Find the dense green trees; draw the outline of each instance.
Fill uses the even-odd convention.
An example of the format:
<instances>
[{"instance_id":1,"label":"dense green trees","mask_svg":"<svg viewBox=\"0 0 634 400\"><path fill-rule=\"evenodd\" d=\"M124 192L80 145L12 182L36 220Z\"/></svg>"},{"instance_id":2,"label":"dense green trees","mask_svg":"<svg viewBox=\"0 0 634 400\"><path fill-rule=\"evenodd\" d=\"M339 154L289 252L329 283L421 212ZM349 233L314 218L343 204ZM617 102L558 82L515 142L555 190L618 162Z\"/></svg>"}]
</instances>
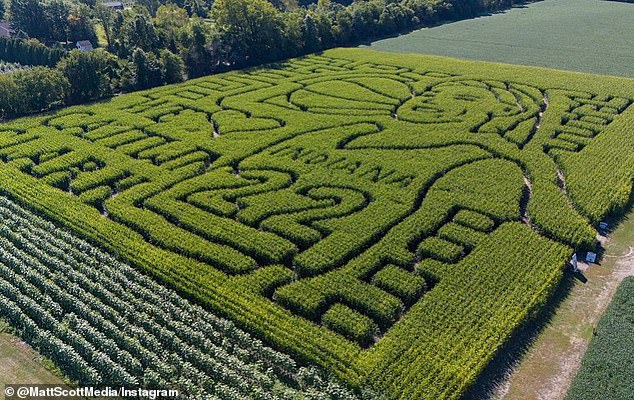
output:
<instances>
[{"instance_id":1,"label":"dense green trees","mask_svg":"<svg viewBox=\"0 0 634 400\"><path fill-rule=\"evenodd\" d=\"M161 85L182 82L185 78L185 67L181 58L168 50L163 50L157 54L151 52L147 52L137 47L133 52L131 59L123 68L121 80L119 86L125 90L129 91L136 90L141 90Z\"/></svg>"},{"instance_id":2,"label":"dense green trees","mask_svg":"<svg viewBox=\"0 0 634 400\"><path fill-rule=\"evenodd\" d=\"M485 0L372 0L351 2L275 0L216 0L206 12L195 11L202 5L198 2L187 4L174 3L159 5L152 4L114 13L100 10L96 13L103 22L111 51L124 58L130 58L137 47L158 57L160 49L166 49L183 58L188 76L195 77L227 69L275 61L340 45L345 45L373 38L405 31L419 25L432 23L441 18L463 18L491 8L500 7L502 3ZM207 16L210 20L201 20L198 16Z\"/></svg>"},{"instance_id":3,"label":"dense green trees","mask_svg":"<svg viewBox=\"0 0 634 400\"><path fill-rule=\"evenodd\" d=\"M112 83L117 78L118 66L118 62L115 56L101 49L89 52L82 52L78 50L71 51L59 64L58 68L66 77L71 84L66 97L67 104L75 104L105 97L111 95L113 91Z\"/></svg>"},{"instance_id":4,"label":"dense green trees","mask_svg":"<svg viewBox=\"0 0 634 400\"><path fill-rule=\"evenodd\" d=\"M58 106L64 103L65 96L68 92L70 85L68 79L59 71L53 69L42 67L36 67L29 70L18 71L13 73L4 75L0 77L0 112L2 116L10 116L42 111Z\"/></svg>"},{"instance_id":5,"label":"dense green trees","mask_svg":"<svg viewBox=\"0 0 634 400\"><path fill-rule=\"evenodd\" d=\"M277 61L337 46L348 45L378 37L406 31L422 24L430 24L440 19L463 18L482 11L508 6L514 0L362 0L353 1L313 0L176 0L168 3L163 0L141 0L131 9L115 11L91 0L8 0L8 16L19 36L34 38L30 40L0 39L0 60L28 65L40 65L54 67L65 54L63 47L72 48L77 40L90 40L93 45L97 44L95 24L98 20L105 36L102 42L106 51L117 56L117 60L102 51L92 56L71 53L59 69L71 84L64 95L69 105L109 96L114 92L143 89L227 70ZM5 102L4 117L34 111L38 107L8 106Z\"/></svg>"},{"instance_id":6,"label":"dense green trees","mask_svg":"<svg viewBox=\"0 0 634 400\"><path fill-rule=\"evenodd\" d=\"M89 40L96 43L96 37L94 25L91 19L91 9L85 4L64 0L51 0L47 1L31 0L10 0L10 19L14 29L21 31L30 36L44 41L71 42L82 40Z\"/></svg>"},{"instance_id":7,"label":"dense green trees","mask_svg":"<svg viewBox=\"0 0 634 400\"><path fill-rule=\"evenodd\" d=\"M156 30L150 16L145 13L122 12L117 13L114 21L112 34L113 42L111 45L112 50L121 57L125 58L131 56L135 49L139 48L145 51L151 51L158 48L160 43Z\"/></svg>"},{"instance_id":8,"label":"dense green trees","mask_svg":"<svg viewBox=\"0 0 634 400\"><path fill-rule=\"evenodd\" d=\"M185 66L183 61L180 57L168 50L161 51L162 69L162 76L165 83L169 84L181 82L185 79Z\"/></svg>"},{"instance_id":9,"label":"dense green trees","mask_svg":"<svg viewBox=\"0 0 634 400\"><path fill-rule=\"evenodd\" d=\"M38 41L34 39L30 40L24 40L9 38L0 38L0 60L7 62L16 62L25 65L32 65L55 66L65 53L62 49L53 49L42 44Z\"/></svg>"},{"instance_id":10,"label":"dense green trees","mask_svg":"<svg viewBox=\"0 0 634 400\"><path fill-rule=\"evenodd\" d=\"M154 86L158 86L161 82L161 67L160 62L152 53L148 54L140 48L136 48L132 55L132 65L134 77L133 87L138 90L146 89Z\"/></svg>"},{"instance_id":11,"label":"dense green trees","mask_svg":"<svg viewBox=\"0 0 634 400\"><path fill-rule=\"evenodd\" d=\"M284 55L279 43L283 43L284 29L281 13L276 10L271 3L266 0L216 0L212 8L212 17L220 34L219 38L225 49L227 57L237 65L252 64L276 60Z\"/></svg>"},{"instance_id":12,"label":"dense green trees","mask_svg":"<svg viewBox=\"0 0 634 400\"><path fill-rule=\"evenodd\" d=\"M13 78L10 74L0 74L0 109L1 117L5 117L9 115L13 114L16 103L16 94L18 90L18 86Z\"/></svg>"},{"instance_id":13,"label":"dense green trees","mask_svg":"<svg viewBox=\"0 0 634 400\"><path fill-rule=\"evenodd\" d=\"M30 35L37 37L44 37L44 27L41 23L41 17L44 13L43 8L43 3L37 0L10 0L9 8L11 23L16 30L21 30Z\"/></svg>"},{"instance_id":14,"label":"dense green trees","mask_svg":"<svg viewBox=\"0 0 634 400\"><path fill-rule=\"evenodd\" d=\"M187 73L190 78L203 76L212 72L215 67L219 64L216 57L220 52L220 49L215 46L213 47L208 45L208 39L212 33L208 26L198 19L194 19L189 25L184 32L186 39L183 43L184 47L182 51L184 62L187 68Z\"/></svg>"}]
</instances>

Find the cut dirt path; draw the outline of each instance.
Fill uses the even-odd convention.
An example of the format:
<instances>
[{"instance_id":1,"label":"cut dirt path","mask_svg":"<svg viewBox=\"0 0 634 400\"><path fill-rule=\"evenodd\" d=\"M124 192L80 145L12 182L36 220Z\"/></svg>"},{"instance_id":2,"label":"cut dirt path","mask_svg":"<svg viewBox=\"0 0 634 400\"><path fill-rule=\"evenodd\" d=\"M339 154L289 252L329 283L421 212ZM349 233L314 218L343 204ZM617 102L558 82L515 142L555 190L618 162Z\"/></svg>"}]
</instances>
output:
<instances>
[{"instance_id":1,"label":"cut dirt path","mask_svg":"<svg viewBox=\"0 0 634 400\"><path fill-rule=\"evenodd\" d=\"M61 384L64 382L44 367L42 358L32 348L15 336L6 333L0 332L0 399L4 399L4 384Z\"/></svg>"},{"instance_id":2,"label":"cut dirt path","mask_svg":"<svg viewBox=\"0 0 634 400\"><path fill-rule=\"evenodd\" d=\"M634 274L634 212L632 212L608 238L602 238L602 242L606 250L599 264L582 264L583 276L576 280L569 294L557 309L553 317L536 338L533 345L504 380L499 384L491 397L495 399L514 400L559 400L564 398L573 378L580 366L581 360L593 335L593 330L622 280L626 277Z\"/></svg>"}]
</instances>

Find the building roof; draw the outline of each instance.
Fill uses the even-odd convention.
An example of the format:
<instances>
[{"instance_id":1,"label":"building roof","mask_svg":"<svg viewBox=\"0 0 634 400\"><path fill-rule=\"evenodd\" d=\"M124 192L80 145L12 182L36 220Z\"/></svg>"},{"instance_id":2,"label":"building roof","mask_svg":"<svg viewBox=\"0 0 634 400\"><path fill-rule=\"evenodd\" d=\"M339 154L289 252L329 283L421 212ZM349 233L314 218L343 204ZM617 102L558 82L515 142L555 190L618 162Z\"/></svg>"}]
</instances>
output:
<instances>
[{"instance_id":1,"label":"building roof","mask_svg":"<svg viewBox=\"0 0 634 400\"><path fill-rule=\"evenodd\" d=\"M111 8L118 8L123 9L123 5L122 1L108 1L101 3L105 6Z\"/></svg>"},{"instance_id":2,"label":"building roof","mask_svg":"<svg viewBox=\"0 0 634 400\"><path fill-rule=\"evenodd\" d=\"M10 22L6 21L0 21L0 37L10 37L14 31L12 30Z\"/></svg>"},{"instance_id":3,"label":"building roof","mask_svg":"<svg viewBox=\"0 0 634 400\"><path fill-rule=\"evenodd\" d=\"M78 41L76 44L77 48L81 50L92 50L93 48L92 43L88 40L81 40L83 41Z\"/></svg>"}]
</instances>

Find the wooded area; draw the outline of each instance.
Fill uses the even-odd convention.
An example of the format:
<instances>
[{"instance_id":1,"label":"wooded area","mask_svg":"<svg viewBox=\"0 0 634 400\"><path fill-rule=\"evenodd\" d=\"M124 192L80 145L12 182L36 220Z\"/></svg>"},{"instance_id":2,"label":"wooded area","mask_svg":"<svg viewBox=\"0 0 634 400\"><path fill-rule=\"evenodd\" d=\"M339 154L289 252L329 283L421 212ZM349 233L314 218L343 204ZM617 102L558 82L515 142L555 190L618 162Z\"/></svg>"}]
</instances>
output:
<instances>
[{"instance_id":1,"label":"wooded area","mask_svg":"<svg viewBox=\"0 0 634 400\"><path fill-rule=\"evenodd\" d=\"M47 71L39 68L3 76L0 80L0 114L5 118L43 111L65 104L76 104L107 97L115 93L139 90L223 71L274 62L338 46L350 45L436 23L442 20L459 19L510 6L513 0L377 0L346 2L323 0L312 2L292 0L227 0L182 2L140 0L131 8L117 10L91 0L11 0L7 10L1 10L12 25L16 38L0 42L0 60L53 68L49 82L43 82L38 91L44 93L35 99L23 94L27 87L25 81L40 82L36 78ZM57 60L78 41L87 40L96 46L98 39L98 32L102 32L103 49L85 54L73 49L58 65ZM2 52L4 45L18 50Z\"/></svg>"}]
</instances>

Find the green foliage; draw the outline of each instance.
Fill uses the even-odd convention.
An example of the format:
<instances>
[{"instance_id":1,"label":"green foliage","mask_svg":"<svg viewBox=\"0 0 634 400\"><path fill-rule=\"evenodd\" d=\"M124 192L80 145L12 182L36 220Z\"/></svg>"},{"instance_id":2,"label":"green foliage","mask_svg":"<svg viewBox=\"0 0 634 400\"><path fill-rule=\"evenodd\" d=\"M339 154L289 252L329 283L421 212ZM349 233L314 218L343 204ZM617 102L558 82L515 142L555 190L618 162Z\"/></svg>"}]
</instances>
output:
<instances>
[{"instance_id":1,"label":"green foliage","mask_svg":"<svg viewBox=\"0 0 634 400\"><path fill-rule=\"evenodd\" d=\"M451 223L443 226L438 232L438 236L443 239L464 245L465 246L470 249L476 247L478 243L486 237L486 234L463 226L458 224Z\"/></svg>"},{"instance_id":2,"label":"green foliage","mask_svg":"<svg viewBox=\"0 0 634 400\"><path fill-rule=\"evenodd\" d=\"M508 223L503 225L478 246L470 256L451 268L434 288L412 307L408 313L417 317L404 319L391 330L394 336L386 337L368 352L366 361L374 367L369 379L378 387L394 389L390 392L391 398L458 398L454 391L459 387L471 383L511 334L510 326L518 326L527 321L530 315L526 310L535 310L542 306L561 278L566 259L571 253L568 248L539 236L528 227L517 223ZM405 338L419 337L418 346L413 346ZM454 367L438 371L435 366L447 363ZM414 380L407 386L398 382L409 378ZM450 309L462 310L450 316L445 312ZM452 374L460 372L460 379ZM531 299L526 298L530 291Z\"/></svg>"},{"instance_id":3,"label":"green foliage","mask_svg":"<svg viewBox=\"0 0 634 400\"><path fill-rule=\"evenodd\" d=\"M303 54L312 53L340 44L362 41L377 35L389 35L437 20L439 12L445 18L460 18L480 11L509 6L511 2L474 2L463 8L463 1L449 2L422 1L396 2L389 0L372 0L337 6L324 2L314 7L294 1L283 2L234 0L181 2L166 4L162 1L143 1L131 9L115 11L95 1L53 0L43 2L28 0L10 0L11 22L17 30L17 35L35 37L45 43L52 43L69 48L77 41L86 40L97 45L95 22L99 20L100 44L119 57L118 63L101 55L71 55L61 70L69 79L71 86L66 104L76 104L108 96L113 92L142 90L161 85L181 82L186 77L197 77L228 69L276 61ZM4 39L0 42L0 59L31 65L55 65L64 54L64 50L49 48L35 41ZM316 103L335 110L342 101L329 101L322 96L299 91L295 99L300 106L310 107ZM526 139L526 123L508 136L519 143ZM360 105L364 108L377 108L370 102L356 102L348 98L343 104ZM11 117L29 112L25 111L4 114ZM21 109L18 105L11 103L4 108ZM83 70L78 64L91 64ZM380 109L388 111L384 104Z\"/></svg>"},{"instance_id":4,"label":"green foliage","mask_svg":"<svg viewBox=\"0 0 634 400\"><path fill-rule=\"evenodd\" d=\"M427 238L418 246L417 252L420 257L431 257L440 261L451 263L456 262L463 254L463 247L461 246L443 239L435 237Z\"/></svg>"},{"instance_id":5,"label":"green foliage","mask_svg":"<svg viewBox=\"0 0 634 400\"><path fill-rule=\"evenodd\" d=\"M398 57L366 51L341 49L264 68L216 75L0 125L0 180L2 192L173 288L304 363L315 363L354 386L369 386L394 399L454 399L462 395L505 342L546 301L574 249L593 246L595 231L589 224L622 205L633 172L627 132L634 119L630 102L634 86L629 80L426 57ZM600 188L582 195L581 173L592 183L602 179L620 189L618 196ZM77 336L50 337L89 352L93 350ZM585 137L572 147L556 146L574 136ZM528 135L508 135L526 125L531 127ZM118 369L112 368L120 379L129 379ZM68 363L81 363L69 355Z\"/></svg>"},{"instance_id":6,"label":"green foliage","mask_svg":"<svg viewBox=\"0 0 634 400\"><path fill-rule=\"evenodd\" d=\"M369 343L372 337L378 329L375 323L369 318L357 312L342 304L335 304L322 316L322 321L325 326L344 335L352 340L362 343Z\"/></svg>"},{"instance_id":7,"label":"green foliage","mask_svg":"<svg viewBox=\"0 0 634 400\"><path fill-rule=\"evenodd\" d=\"M20 70L7 75L0 82L2 97L0 97L0 108L5 114L10 116L45 111L63 104L67 92L70 86L68 79L59 71L43 67L37 67L27 70Z\"/></svg>"},{"instance_id":8,"label":"green foliage","mask_svg":"<svg viewBox=\"0 0 634 400\"><path fill-rule=\"evenodd\" d=\"M491 230L494 226L494 222L490 218L486 216L472 211L466 210L462 210L458 212L454 218L454 222L473 229L482 231L487 232Z\"/></svg>"},{"instance_id":9,"label":"green foliage","mask_svg":"<svg viewBox=\"0 0 634 400\"><path fill-rule=\"evenodd\" d=\"M15 31L21 31L32 37L45 41L74 42L81 40L89 40L96 44L96 36L93 23L90 18L90 9L86 4L64 0L53 0L45 2L34 0L9 0L10 19Z\"/></svg>"},{"instance_id":10,"label":"green foliage","mask_svg":"<svg viewBox=\"0 0 634 400\"><path fill-rule=\"evenodd\" d=\"M25 65L36 65L53 67L62 57L66 53L62 50L49 48L36 40L25 40L13 38L3 38L0 38L0 60L8 62L16 62Z\"/></svg>"},{"instance_id":11,"label":"green foliage","mask_svg":"<svg viewBox=\"0 0 634 400\"><path fill-rule=\"evenodd\" d=\"M71 84L66 99L67 104L75 104L110 96L113 91L111 86L111 82L118 67L117 58L101 49L88 52L84 52L77 50L71 51L65 58L61 60L57 67L66 77Z\"/></svg>"},{"instance_id":12,"label":"green foliage","mask_svg":"<svg viewBox=\"0 0 634 400\"><path fill-rule=\"evenodd\" d=\"M161 53L161 59L163 66L162 74L164 80L166 84L170 84L182 82L185 78L185 68L183 60L179 57L173 53L168 50L163 50Z\"/></svg>"},{"instance_id":13,"label":"green foliage","mask_svg":"<svg viewBox=\"0 0 634 400\"><path fill-rule=\"evenodd\" d=\"M268 0L215 0L211 12L213 18L222 37L222 41L230 53L230 58L241 65L247 63L249 64L274 61L284 57L279 45L283 42L283 24L281 15Z\"/></svg>"},{"instance_id":14,"label":"green foliage","mask_svg":"<svg viewBox=\"0 0 634 400\"><path fill-rule=\"evenodd\" d=\"M373 283L378 286L400 298L406 304L410 304L420 296L422 292L426 290L426 284L424 279L400 268L393 265L388 265L373 276Z\"/></svg>"},{"instance_id":15,"label":"green foliage","mask_svg":"<svg viewBox=\"0 0 634 400\"><path fill-rule=\"evenodd\" d=\"M0 226L0 316L10 322L22 338L58 365L68 377L88 385L138 384L151 386L156 389L178 389L183 396L214 396L238 399L265 398L302 398L317 393L324 399L356 399L360 397L313 369L300 368L293 359L268 347L237 328L234 324L198 307L131 268L115 260L84 241L56 227L13 203L4 197L0 197L0 213L3 222Z\"/></svg>"},{"instance_id":16,"label":"green foliage","mask_svg":"<svg viewBox=\"0 0 634 400\"><path fill-rule=\"evenodd\" d=\"M632 318L634 311L634 278L628 277L620 285L609 306L596 327L592 340L585 354L578 372L566 396L566 400L581 400L603 398L618 400L630 399L632 393L631 389L634 384L634 359L631 350L634 345L634 322Z\"/></svg>"}]
</instances>

